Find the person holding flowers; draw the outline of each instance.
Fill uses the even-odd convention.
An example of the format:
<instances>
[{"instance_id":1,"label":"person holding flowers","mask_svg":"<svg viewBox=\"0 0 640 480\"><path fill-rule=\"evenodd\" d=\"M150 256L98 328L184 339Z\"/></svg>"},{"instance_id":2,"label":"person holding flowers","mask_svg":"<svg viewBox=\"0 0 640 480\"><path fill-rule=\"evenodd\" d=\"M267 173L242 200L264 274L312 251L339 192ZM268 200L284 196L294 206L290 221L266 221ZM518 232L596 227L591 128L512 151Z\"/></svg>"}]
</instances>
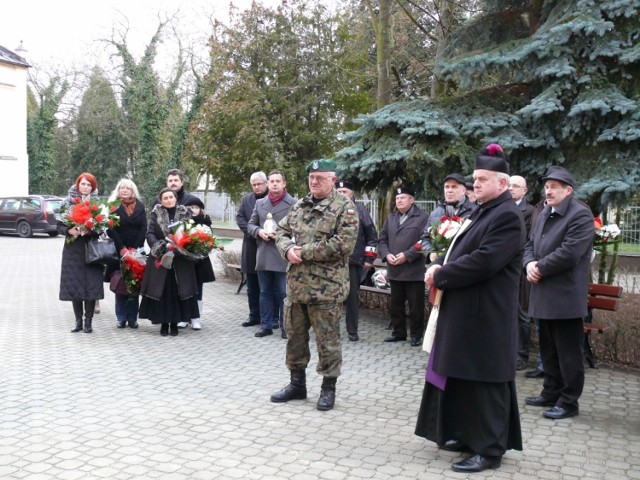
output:
<instances>
[{"instance_id":1,"label":"person holding flowers","mask_svg":"<svg viewBox=\"0 0 640 480\"><path fill-rule=\"evenodd\" d=\"M135 251L144 247L147 226L146 211L135 183L129 179L123 178L118 183L109 198L109 202L119 202L116 212L120 219L120 224L107 230L107 234L113 239L120 257L124 257L127 252ZM137 318L139 305L138 294L130 291L127 296L114 291L115 299L115 310L118 328L126 328L127 322L130 328L138 328ZM114 274L119 271L122 275L120 262L108 263L105 275L105 281L109 281Z\"/></svg>"},{"instance_id":2,"label":"person holding flowers","mask_svg":"<svg viewBox=\"0 0 640 480\"><path fill-rule=\"evenodd\" d=\"M159 203L152 208L147 229L146 238L151 250L147 263L142 283L141 292L143 298L140 304L139 318L151 319L152 324L161 324L161 336L167 336L170 332L173 337L179 333L177 324L185 319L199 318L197 299L198 290L194 262L184 254L181 247L176 247L175 239L178 233L173 230L176 225L183 224L191 218L191 210L183 205L177 205L177 193L167 186L161 190L158 196Z\"/></svg>"},{"instance_id":3,"label":"person holding flowers","mask_svg":"<svg viewBox=\"0 0 640 480\"><path fill-rule=\"evenodd\" d=\"M85 333L92 333L92 321L95 308L96 300L104 298L103 281L103 266L99 264L85 264L85 253L86 245L92 237L98 236L101 232L96 229L98 222L108 220L95 213L92 208L98 208L96 203L98 190L98 184L94 175L85 172L79 175L74 183L70 188L61 208L62 213L58 218L57 228L59 233L65 236L62 255L59 300L64 301L72 301L75 318L75 326L71 331L75 333L84 330Z\"/></svg>"},{"instance_id":4,"label":"person holding flowers","mask_svg":"<svg viewBox=\"0 0 640 480\"><path fill-rule=\"evenodd\" d=\"M215 276L210 258L208 255L204 258L196 262L195 266L198 290L198 294L197 298L198 306L201 316L203 309L203 284L210 282L215 281ZM204 203L198 198L194 196L186 200L185 206L191 209L192 215L192 219L195 225L204 225L211 228L212 222L210 216L206 213ZM191 320L192 330L201 330L201 323L200 318L195 318ZM183 321L177 324L179 328L186 328L190 322Z\"/></svg>"}]
</instances>

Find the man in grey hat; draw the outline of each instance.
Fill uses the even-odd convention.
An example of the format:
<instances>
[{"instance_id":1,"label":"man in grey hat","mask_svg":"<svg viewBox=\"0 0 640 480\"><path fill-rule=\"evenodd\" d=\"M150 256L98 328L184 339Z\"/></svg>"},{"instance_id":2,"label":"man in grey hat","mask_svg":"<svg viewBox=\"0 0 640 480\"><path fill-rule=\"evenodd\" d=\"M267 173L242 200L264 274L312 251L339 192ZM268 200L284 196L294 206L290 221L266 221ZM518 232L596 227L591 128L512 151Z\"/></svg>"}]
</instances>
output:
<instances>
[{"instance_id":1,"label":"man in grey hat","mask_svg":"<svg viewBox=\"0 0 640 480\"><path fill-rule=\"evenodd\" d=\"M336 164L333 160L318 160L310 163L307 168L310 193L298 201L278 224L276 235L276 246L281 254L289 263L287 271L287 296L284 302L285 323L288 339L286 349L286 363L292 379L288 385L271 396L271 401L279 403L297 399L306 399L306 368L310 360L309 329L314 329L319 359L316 370L323 378L321 393L315 408L323 411L332 409L335 403L336 381L341 372L342 358L340 335L340 321L343 303L349 293L348 260L354 248L358 232L358 215L352 202L334 189Z\"/></svg>"},{"instance_id":2,"label":"man in grey hat","mask_svg":"<svg viewBox=\"0 0 640 480\"><path fill-rule=\"evenodd\" d=\"M584 386L583 348L584 344L583 319L587 314L589 273L594 233L593 216L590 210L574 199L575 179L564 167L551 166L540 180L544 185L546 205L540 214L525 249L523 262L531 287L528 314L538 322L540 348L544 373L543 391L537 396L524 398L527 405L553 407L543 413L544 418L561 419L579 415L578 401Z\"/></svg>"},{"instance_id":3,"label":"man in grey hat","mask_svg":"<svg viewBox=\"0 0 640 480\"><path fill-rule=\"evenodd\" d=\"M452 470L460 472L478 472L500 466L502 457L508 449L522 450L522 442L517 397L515 388L517 332L518 284L525 237L524 220L508 191L509 174L507 159L499 145L491 144L477 153L474 174L474 187L479 205L463 226L451 248L447 262L440 256L427 271L425 281L429 287L443 290L434 342L431 352L424 391L415 433L432 441L444 450L472 452L471 456L452 465Z\"/></svg>"},{"instance_id":4,"label":"man in grey hat","mask_svg":"<svg viewBox=\"0 0 640 480\"><path fill-rule=\"evenodd\" d=\"M426 252L432 249L431 238L429 232L429 228L439 223L443 216L468 218L477 207L466 195L467 183L463 176L458 173L451 173L445 177L443 186L444 192L444 200L438 204L429 216L428 225L422 235L422 250ZM433 261L445 252L431 252L429 255L429 261Z\"/></svg>"},{"instance_id":5,"label":"man in grey hat","mask_svg":"<svg viewBox=\"0 0 640 480\"><path fill-rule=\"evenodd\" d=\"M397 188L395 197L396 209L386 220L380 233L378 248L380 257L387 263L387 278L391 286L389 309L393 331L391 336L385 338L385 342L407 341L407 317L405 303L409 308L408 316L412 346L421 346L424 329L424 320L425 290L423 280L425 264L425 256L420 253L420 236L427 226L428 215L414 204L414 191L408 187L402 186Z\"/></svg>"}]
</instances>

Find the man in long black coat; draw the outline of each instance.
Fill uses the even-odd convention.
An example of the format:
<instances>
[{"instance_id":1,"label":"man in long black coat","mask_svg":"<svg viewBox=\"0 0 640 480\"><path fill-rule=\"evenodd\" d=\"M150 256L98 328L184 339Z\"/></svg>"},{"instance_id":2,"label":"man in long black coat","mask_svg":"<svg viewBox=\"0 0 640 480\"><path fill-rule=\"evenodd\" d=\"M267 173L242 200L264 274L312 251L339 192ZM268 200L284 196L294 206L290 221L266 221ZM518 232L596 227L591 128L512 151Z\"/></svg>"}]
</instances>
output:
<instances>
[{"instance_id":1,"label":"man in long black coat","mask_svg":"<svg viewBox=\"0 0 640 480\"><path fill-rule=\"evenodd\" d=\"M518 286L525 235L524 221L508 190L508 164L500 145L492 144L478 152L474 174L474 186L479 206L462 227L450 250L447 260L441 257L428 269L425 279L428 286L443 290L436 333L415 434L436 442L442 449L473 452L471 456L453 465L453 471L478 472L490 468L498 468L507 449L523 449L515 387L517 331Z\"/></svg>"},{"instance_id":2,"label":"man in long black coat","mask_svg":"<svg viewBox=\"0 0 640 480\"><path fill-rule=\"evenodd\" d=\"M528 315L537 320L539 325L540 348L544 370L544 382L542 392L537 396L525 398L525 403L534 406L553 406L542 414L550 419L560 419L579 415L578 400L584 387L583 338L583 319L587 314L588 288L591 253L595 231L592 212L573 198L575 179L566 169L552 165L541 179L545 188L546 205L538 217L530 239L526 246L523 261L531 287Z\"/></svg>"},{"instance_id":3,"label":"man in long black coat","mask_svg":"<svg viewBox=\"0 0 640 480\"><path fill-rule=\"evenodd\" d=\"M246 275L249 312L249 317L241 326L246 327L260 325L260 289L258 277L256 270L257 240L249 233L248 225L254 210L257 199L263 198L268 194L267 183L267 176L263 171L253 172L250 178L250 182L253 192L243 196L241 201L241 205L236 214L236 223L244 235L241 254L241 272Z\"/></svg>"}]
</instances>

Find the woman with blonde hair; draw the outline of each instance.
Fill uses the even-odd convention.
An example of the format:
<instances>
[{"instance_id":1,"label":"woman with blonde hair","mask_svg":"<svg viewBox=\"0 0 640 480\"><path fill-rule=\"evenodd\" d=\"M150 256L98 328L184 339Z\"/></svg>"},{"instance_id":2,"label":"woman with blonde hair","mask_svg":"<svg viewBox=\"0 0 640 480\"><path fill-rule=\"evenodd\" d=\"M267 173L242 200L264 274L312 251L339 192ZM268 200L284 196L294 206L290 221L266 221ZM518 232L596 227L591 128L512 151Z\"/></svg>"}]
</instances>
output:
<instances>
[{"instance_id":1,"label":"woman with blonde hair","mask_svg":"<svg viewBox=\"0 0 640 480\"><path fill-rule=\"evenodd\" d=\"M122 178L118 183L109 198L109 202L121 202L115 213L121 218L118 226L107 230L107 234L113 239L120 256L130 249L138 249L143 247L147 228L146 212L137 187L135 183L129 179ZM115 292L115 309L118 328L126 328L127 322L130 328L138 328L137 320L139 304L138 295L125 295ZM114 274L121 269L118 261L107 265L105 276L105 281L109 281Z\"/></svg>"}]
</instances>

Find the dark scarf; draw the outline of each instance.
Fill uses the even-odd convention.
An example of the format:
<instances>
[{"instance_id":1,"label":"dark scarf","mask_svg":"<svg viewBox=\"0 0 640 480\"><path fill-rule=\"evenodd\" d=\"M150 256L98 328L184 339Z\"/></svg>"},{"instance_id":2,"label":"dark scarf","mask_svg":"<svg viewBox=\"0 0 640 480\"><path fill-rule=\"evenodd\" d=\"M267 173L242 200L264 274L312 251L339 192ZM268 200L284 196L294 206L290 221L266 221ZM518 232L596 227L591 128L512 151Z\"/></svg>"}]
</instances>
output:
<instances>
[{"instance_id":1,"label":"dark scarf","mask_svg":"<svg viewBox=\"0 0 640 480\"><path fill-rule=\"evenodd\" d=\"M287 194L286 189L282 189L284 190L279 195L275 195L270 192L268 193L268 197L273 206L276 206L286 195Z\"/></svg>"}]
</instances>

